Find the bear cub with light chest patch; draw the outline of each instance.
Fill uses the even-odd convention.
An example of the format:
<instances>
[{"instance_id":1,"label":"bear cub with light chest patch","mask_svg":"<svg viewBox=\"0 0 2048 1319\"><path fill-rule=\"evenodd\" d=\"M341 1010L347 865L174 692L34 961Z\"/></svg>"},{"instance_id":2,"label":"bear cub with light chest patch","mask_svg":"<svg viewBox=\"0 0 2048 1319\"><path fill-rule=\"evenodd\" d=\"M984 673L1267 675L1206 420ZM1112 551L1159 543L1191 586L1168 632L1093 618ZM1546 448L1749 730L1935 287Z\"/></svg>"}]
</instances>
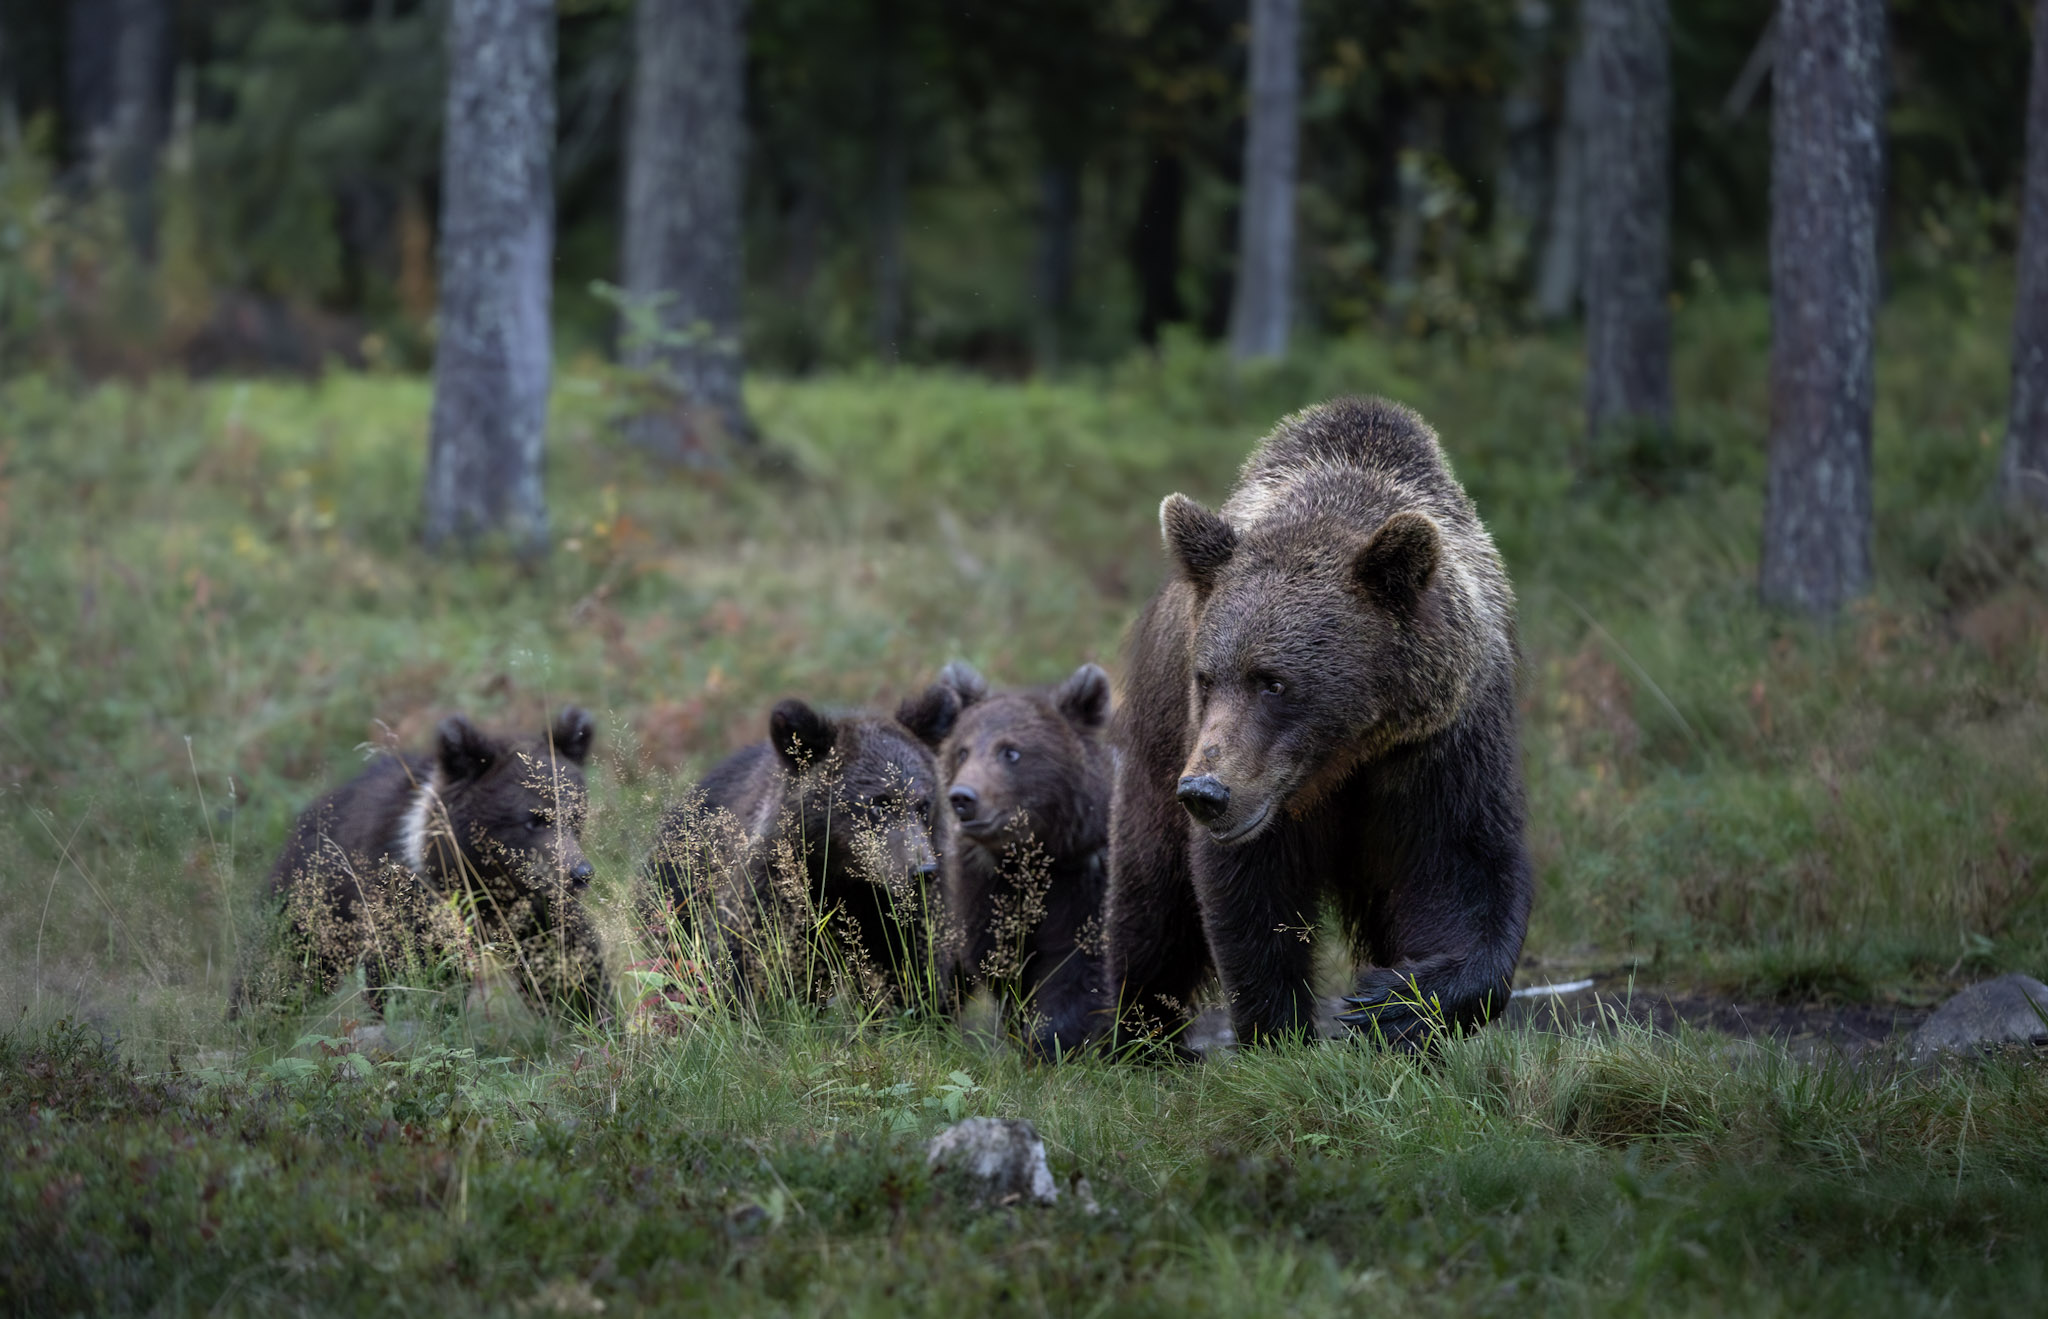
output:
<instances>
[{"instance_id":1,"label":"bear cub with light chest patch","mask_svg":"<svg viewBox=\"0 0 2048 1319\"><path fill-rule=\"evenodd\" d=\"M652 934L660 940L669 921L682 933L710 918L729 978L745 993L756 989L765 973L810 979L797 989L820 1001L847 984L867 997L914 1005L927 1003L937 982L927 928L938 883L942 828L938 771L929 746L959 711L955 692L935 689L902 705L895 714L826 715L800 700L784 700L770 712L768 740L742 749L712 768L691 797L665 813L646 869L653 893ZM828 957L812 957L802 943L822 920Z\"/></svg>"},{"instance_id":2,"label":"bear cub with light chest patch","mask_svg":"<svg viewBox=\"0 0 2048 1319\"><path fill-rule=\"evenodd\" d=\"M1533 883L1525 841L1516 723L1514 598L1500 557L1429 427L1415 413L1382 399L1338 399L1285 418L1251 454L1229 499L1214 512L1177 493L1162 503L1161 525L1174 572L1133 627L1113 739L1118 751L1109 906L1111 980L1132 1031L1176 1027L1211 969L1220 977L1237 1037L1248 1042L1313 1032L1319 1010L1311 975L1320 904L1329 898L1360 962L1344 1023L1396 1046L1424 1045L1438 1028L1481 1024L1504 1007L1529 917Z\"/></svg>"},{"instance_id":3,"label":"bear cub with light chest patch","mask_svg":"<svg viewBox=\"0 0 2048 1319\"><path fill-rule=\"evenodd\" d=\"M313 803L300 815L268 884L283 907L289 930L283 957L235 986L236 1006L306 986L330 993L357 964L362 964L372 1003L382 1009L383 989L404 963L435 965L460 959L465 945L488 944L524 993L586 1015L600 1014L609 1000L599 942L581 900L593 872L580 843L588 802L583 768L595 733L589 714L570 706L538 737L510 738L489 734L459 714L441 722L432 752L404 755L382 752L359 776Z\"/></svg>"},{"instance_id":4,"label":"bear cub with light chest patch","mask_svg":"<svg viewBox=\"0 0 2048 1319\"><path fill-rule=\"evenodd\" d=\"M1036 1057L1070 1054L1107 1026L1101 916L1107 873L1111 755L1104 734L1111 703L1107 673L1090 662L1053 687L991 693L985 679L969 665L955 661L942 671L940 682L958 693L962 709L938 748L957 839L943 859L951 979L959 993L984 984L997 992L1007 1025Z\"/></svg>"}]
</instances>

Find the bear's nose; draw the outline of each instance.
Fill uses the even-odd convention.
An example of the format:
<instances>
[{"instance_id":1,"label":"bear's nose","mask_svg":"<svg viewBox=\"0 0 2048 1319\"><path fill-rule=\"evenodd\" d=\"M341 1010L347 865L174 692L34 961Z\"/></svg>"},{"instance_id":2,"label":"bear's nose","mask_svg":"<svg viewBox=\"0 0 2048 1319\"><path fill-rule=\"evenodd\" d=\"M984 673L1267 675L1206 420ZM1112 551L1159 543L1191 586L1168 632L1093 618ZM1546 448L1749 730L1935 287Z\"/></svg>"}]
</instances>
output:
<instances>
[{"instance_id":1,"label":"bear's nose","mask_svg":"<svg viewBox=\"0 0 2048 1319\"><path fill-rule=\"evenodd\" d=\"M567 871L569 879L578 886L586 885L594 875L594 868L587 858L579 861Z\"/></svg>"},{"instance_id":2,"label":"bear's nose","mask_svg":"<svg viewBox=\"0 0 2048 1319\"><path fill-rule=\"evenodd\" d=\"M928 861L916 866L913 871L914 877L921 882L928 882L933 880L937 877L939 868L936 862Z\"/></svg>"},{"instance_id":3,"label":"bear's nose","mask_svg":"<svg viewBox=\"0 0 2048 1319\"><path fill-rule=\"evenodd\" d=\"M1229 789L1212 775L1187 776L1179 780L1176 796L1185 809L1198 821L1206 825L1212 823L1221 816L1228 807L1230 795Z\"/></svg>"},{"instance_id":4,"label":"bear's nose","mask_svg":"<svg viewBox=\"0 0 2048 1319\"><path fill-rule=\"evenodd\" d=\"M948 799L957 818L964 821L974 818L978 805L978 794L971 787L964 785L956 785L948 791Z\"/></svg>"}]
</instances>

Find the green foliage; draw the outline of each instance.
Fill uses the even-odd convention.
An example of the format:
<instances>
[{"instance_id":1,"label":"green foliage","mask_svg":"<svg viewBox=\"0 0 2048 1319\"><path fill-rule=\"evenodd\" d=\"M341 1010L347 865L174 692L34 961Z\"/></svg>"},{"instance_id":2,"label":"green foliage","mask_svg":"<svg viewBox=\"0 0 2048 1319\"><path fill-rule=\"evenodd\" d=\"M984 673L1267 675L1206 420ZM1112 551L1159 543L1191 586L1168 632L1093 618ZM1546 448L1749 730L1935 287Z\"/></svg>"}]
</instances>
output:
<instances>
[{"instance_id":1,"label":"green foliage","mask_svg":"<svg viewBox=\"0 0 2048 1319\"><path fill-rule=\"evenodd\" d=\"M557 553L539 565L429 560L415 545L428 387L413 377L333 373L319 382L77 387L30 375L6 384L0 446L0 968L0 1288L11 1308L41 1311L513 1308L1250 1312L2029 1311L2048 1287L2038 1221L2048 1097L2037 1062L2006 1060L1929 1072L1798 1063L1772 1049L1730 1056L1716 1037L1486 1031L1425 1064L1350 1047L1272 1050L1178 1071L1087 1062L1033 1068L1007 1047L842 997L822 1010L787 992L735 1012L688 948L668 968L631 970L629 885L663 805L727 749L757 738L777 697L889 705L959 655L1002 682L1044 681L1101 658L1160 573L1154 508L1173 489L1216 500L1251 442L1282 411L1347 389L1389 392L1430 416L1501 544L1522 599L1526 768L1540 884L1527 976L1610 970L1755 994L1925 1003L1962 980L2042 965L2048 544L1984 508L2004 399L2004 272L1989 269L1982 317L1928 288L1897 300L1881 325L1877 446L1878 591L1832 630L1776 619L1752 603L1766 405L1762 301L1704 292L1678 314L1679 441L1668 454L1581 454L1575 345L1551 338L1334 342L1247 373L1187 338L1112 368L1015 386L930 370L754 380L748 402L782 461L770 473L654 468L610 426L633 382L572 370L560 381L550 442ZM561 1024L469 986L399 995L374 1033L348 991L292 1021L226 1023L226 983L261 932L257 891L293 812L386 739L419 746L450 709L522 727L571 698L601 713L586 844L618 983L673 1003L602 1028ZM1031 1117L1067 1190L1056 1210L974 1216L928 1180L920 1142L959 1116Z\"/></svg>"}]
</instances>

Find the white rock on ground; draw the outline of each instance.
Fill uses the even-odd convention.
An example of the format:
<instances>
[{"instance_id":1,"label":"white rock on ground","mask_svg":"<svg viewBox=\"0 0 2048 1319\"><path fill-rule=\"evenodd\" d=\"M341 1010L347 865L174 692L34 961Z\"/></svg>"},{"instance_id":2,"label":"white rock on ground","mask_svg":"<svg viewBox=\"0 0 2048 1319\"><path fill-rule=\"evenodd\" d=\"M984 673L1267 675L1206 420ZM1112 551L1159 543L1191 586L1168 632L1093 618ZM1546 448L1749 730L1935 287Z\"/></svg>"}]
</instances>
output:
<instances>
[{"instance_id":1,"label":"white rock on ground","mask_svg":"<svg viewBox=\"0 0 2048 1319\"><path fill-rule=\"evenodd\" d=\"M1962 1052L2000 1044L2048 1044L2048 986L2026 975L2014 973L1971 986L1952 997L1918 1028L1911 1040L1913 1057L1924 1060L1944 1052Z\"/></svg>"},{"instance_id":2,"label":"white rock on ground","mask_svg":"<svg viewBox=\"0 0 2048 1319\"><path fill-rule=\"evenodd\" d=\"M1026 1202L1050 1206L1058 1201L1059 1192L1048 1165L1044 1143L1028 1120L975 1117L954 1124L936 1135L928 1145L927 1166L934 1174L953 1174L974 1185L984 1204L1003 1205Z\"/></svg>"}]
</instances>

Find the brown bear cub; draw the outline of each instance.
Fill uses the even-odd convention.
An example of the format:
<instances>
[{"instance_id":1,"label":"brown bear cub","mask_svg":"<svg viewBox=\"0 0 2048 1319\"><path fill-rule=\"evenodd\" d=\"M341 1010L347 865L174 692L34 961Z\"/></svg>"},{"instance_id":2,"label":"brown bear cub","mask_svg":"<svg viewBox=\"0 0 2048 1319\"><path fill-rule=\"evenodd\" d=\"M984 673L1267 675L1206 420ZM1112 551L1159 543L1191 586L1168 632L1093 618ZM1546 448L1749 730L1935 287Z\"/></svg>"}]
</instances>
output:
<instances>
[{"instance_id":1,"label":"brown bear cub","mask_svg":"<svg viewBox=\"0 0 2048 1319\"><path fill-rule=\"evenodd\" d=\"M1429 428L1414 412L1380 399L1341 399L1289 416L1252 452L1228 501L1214 513L1178 493L1163 501L1160 520L1176 573L1147 606L1129 638L1126 694L1111 730L1117 753L1109 906L1109 974L1129 1033L1176 1027L1210 969L1219 973L1237 1036L1246 1041L1311 1033L1318 1010L1310 976L1320 901L1331 897L1363 968L1343 1022L1400 1047L1425 1043L1437 1024L1481 1024L1504 1007L1531 909L1532 875L1525 845L1514 697L1516 646L1513 595L1500 558Z\"/></svg>"},{"instance_id":2,"label":"brown bear cub","mask_svg":"<svg viewBox=\"0 0 2048 1319\"><path fill-rule=\"evenodd\" d=\"M312 804L301 814L268 882L290 927L284 958L236 985L237 1006L308 983L328 993L360 962L373 1004L382 1009L382 988L409 962L433 965L459 959L461 949L485 944L511 963L510 972L527 993L591 1017L610 1003L599 943L580 898L593 873L579 843L588 808L583 768L595 731L589 714L570 706L537 738L513 739L489 735L460 715L440 724L433 752L413 755L380 754L360 776Z\"/></svg>"},{"instance_id":3,"label":"brown bear cub","mask_svg":"<svg viewBox=\"0 0 2048 1319\"><path fill-rule=\"evenodd\" d=\"M962 710L938 750L958 839L943 858L949 977L958 993L985 983L999 995L1007 1023L1038 1057L1071 1053L1108 1026L1102 955L1101 907L1106 886L1111 756L1104 734L1111 700L1108 676L1095 664L1085 664L1054 688L993 693L977 671L958 661L943 669L940 681L958 693Z\"/></svg>"},{"instance_id":4,"label":"brown bear cub","mask_svg":"<svg viewBox=\"0 0 2048 1319\"><path fill-rule=\"evenodd\" d=\"M939 774L929 747L958 714L958 696L949 689L933 689L888 716L862 713L832 718L797 700L784 700L770 713L769 739L735 753L709 771L691 798L664 815L647 869L656 902L654 937L714 922L729 976L744 994L778 981L819 1002L837 989L850 989L867 1000L929 1006L938 983L929 928L939 877ZM825 956L814 955L810 932L826 931Z\"/></svg>"}]
</instances>

